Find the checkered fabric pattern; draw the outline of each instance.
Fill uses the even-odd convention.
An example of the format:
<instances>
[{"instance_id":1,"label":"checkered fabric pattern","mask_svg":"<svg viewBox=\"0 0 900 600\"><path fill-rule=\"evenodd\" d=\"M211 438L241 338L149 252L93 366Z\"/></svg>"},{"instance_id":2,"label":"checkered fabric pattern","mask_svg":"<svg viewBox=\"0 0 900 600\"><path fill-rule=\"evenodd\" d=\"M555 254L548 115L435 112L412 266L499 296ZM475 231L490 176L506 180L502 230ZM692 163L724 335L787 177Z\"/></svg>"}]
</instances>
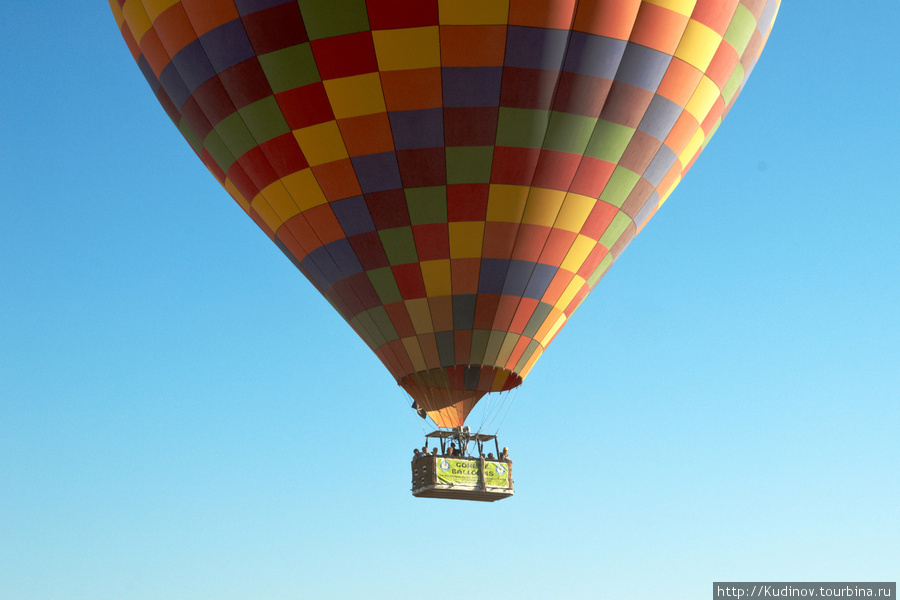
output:
<instances>
[{"instance_id":1,"label":"checkered fabric pattern","mask_svg":"<svg viewBox=\"0 0 900 600\"><path fill-rule=\"evenodd\" d=\"M339 312L381 360L397 381L441 427L458 426L483 394L517 387L556 334L692 165L735 100L761 52L781 0L109 0L120 31L156 97L201 160L233 198Z\"/></svg>"}]
</instances>

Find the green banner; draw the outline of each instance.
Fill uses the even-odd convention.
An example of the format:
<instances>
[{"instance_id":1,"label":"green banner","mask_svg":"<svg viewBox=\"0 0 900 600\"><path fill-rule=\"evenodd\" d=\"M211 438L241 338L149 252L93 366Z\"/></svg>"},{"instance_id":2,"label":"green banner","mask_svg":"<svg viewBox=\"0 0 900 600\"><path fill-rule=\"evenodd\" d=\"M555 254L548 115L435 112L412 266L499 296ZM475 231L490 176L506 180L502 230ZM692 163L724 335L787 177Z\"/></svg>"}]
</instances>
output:
<instances>
[{"instance_id":1,"label":"green banner","mask_svg":"<svg viewBox=\"0 0 900 600\"><path fill-rule=\"evenodd\" d=\"M472 459L438 458L436 466L437 479L438 483L445 484L462 485L475 487L481 485L481 465L479 460ZM485 467L484 482L486 486L509 488L510 483L508 466L503 462L485 461Z\"/></svg>"}]
</instances>

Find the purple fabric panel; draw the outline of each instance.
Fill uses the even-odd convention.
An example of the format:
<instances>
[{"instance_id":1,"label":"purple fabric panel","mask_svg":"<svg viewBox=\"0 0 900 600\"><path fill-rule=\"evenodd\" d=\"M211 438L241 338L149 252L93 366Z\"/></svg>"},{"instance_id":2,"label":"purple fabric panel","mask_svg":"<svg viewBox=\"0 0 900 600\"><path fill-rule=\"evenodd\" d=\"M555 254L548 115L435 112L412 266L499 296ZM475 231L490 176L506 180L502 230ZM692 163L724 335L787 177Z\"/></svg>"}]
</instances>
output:
<instances>
[{"instance_id":1,"label":"purple fabric panel","mask_svg":"<svg viewBox=\"0 0 900 600\"><path fill-rule=\"evenodd\" d=\"M615 77L616 80L650 91L656 91L671 61L671 57L667 54L633 43L628 43Z\"/></svg>"},{"instance_id":2,"label":"purple fabric panel","mask_svg":"<svg viewBox=\"0 0 900 600\"><path fill-rule=\"evenodd\" d=\"M329 243L324 246L328 251L337 266L341 270L342 278L364 271L352 246L347 238L342 238Z\"/></svg>"},{"instance_id":3,"label":"purple fabric panel","mask_svg":"<svg viewBox=\"0 0 900 600\"><path fill-rule=\"evenodd\" d=\"M178 52L171 60L177 69L187 89L192 93L203 83L215 76L216 72L199 40L195 40Z\"/></svg>"},{"instance_id":4,"label":"purple fabric panel","mask_svg":"<svg viewBox=\"0 0 900 600\"><path fill-rule=\"evenodd\" d=\"M345 233L348 237L362 233L376 230L367 206L367 205L362 195L349 198L343 199L330 203L330 205L338 221Z\"/></svg>"},{"instance_id":5,"label":"purple fabric panel","mask_svg":"<svg viewBox=\"0 0 900 600\"><path fill-rule=\"evenodd\" d=\"M569 44L563 69L567 71L607 79L614 79L617 70L626 46L626 42L580 32L573 32Z\"/></svg>"},{"instance_id":6,"label":"purple fabric panel","mask_svg":"<svg viewBox=\"0 0 900 600\"><path fill-rule=\"evenodd\" d=\"M202 36L200 41L209 59L217 73L255 56L255 52L247 36L240 19L235 19L212 30Z\"/></svg>"},{"instance_id":7,"label":"purple fabric panel","mask_svg":"<svg viewBox=\"0 0 900 600\"><path fill-rule=\"evenodd\" d=\"M160 76L159 80L162 87L175 106L180 109L192 93L185 84L173 60L166 66Z\"/></svg>"},{"instance_id":8,"label":"purple fabric panel","mask_svg":"<svg viewBox=\"0 0 900 600\"><path fill-rule=\"evenodd\" d=\"M403 188L395 153L391 151L382 153L354 157L350 158L355 171L361 188L364 193L375 192Z\"/></svg>"},{"instance_id":9,"label":"purple fabric panel","mask_svg":"<svg viewBox=\"0 0 900 600\"><path fill-rule=\"evenodd\" d=\"M537 263L534 268L527 286L523 295L526 297L538 300L542 298L558 270L555 266Z\"/></svg>"},{"instance_id":10,"label":"purple fabric panel","mask_svg":"<svg viewBox=\"0 0 900 600\"><path fill-rule=\"evenodd\" d=\"M634 225L640 227L649 219L653 209L659 204L659 195L655 190L645 202L641 209L638 212L634 219Z\"/></svg>"},{"instance_id":11,"label":"purple fabric panel","mask_svg":"<svg viewBox=\"0 0 900 600\"><path fill-rule=\"evenodd\" d=\"M568 30L546 29L527 27L510 26L508 29L505 59L505 66L550 70L561 70L563 63L569 34Z\"/></svg>"},{"instance_id":12,"label":"purple fabric panel","mask_svg":"<svg viewBox=\"0 0 900 600\"><path fill-rule=\"evenodd\" d=\"M535 266L534 262L515 260L511 260L501 294L519 296L524 296L531 275Z\"/></svg>"},{"instance_id":13,"label":"purple fabric panel","mask_svg":"<svg viewBox=\"0 0 900 600\"><path fill-rule=\"evenodd\" d=\"M658 186L678 157L669 147L664 144L660 148L642 176L655 187Z\"/></svg>"},{"instance_id":14,"label":"purple fabric panel","mask_svg":"<svg viewBox=\"0 0 900 600\"><path fill-rule=\"evenodd\" d=\"M657 94L651 101L644 116L639 125L638 129L654 137L659 140L665 140L677 120L684 110L681 106Z\"/></svg>"},{"instance_id":15,"label":"purple fabric panel","mask_svg":"<svg viewBox=\"0 0 900 600\"><path fill-rule=\"evenodd\" d=\"M499 102L502 76L502 67L442 67L443 102L446 107L498 106Z\"/></svg>"},{"instance_id":16,"label":"purple fabric panel","mask_svg":"<svg viewBox=\"0 0 900 600\"><path fill-rule=\"evenodd\" d=\"M428 109L390 112L389 116L395 146L398 150L444 147L443 127L443 108L438 108Z\"/></svg>"},{"instance_id":17,"label":"purple fabric panel","mask_svg":"<svg viewBox=\"0 0 900 600\"><path fill-rule=\"evenodd\" d=\"M140 70L155 94L160 85L160 81L156 76L143 54L141 54L138 59L137 63Z\"/></svg>"},{"instance_id":18,"label":"purple fabric panel","mask_svg":"<svg viewBox=\"0 0 900 600\"><path fill-rule=\"evenodd\" d=\"M284 4L292 3L296 4L297 0L235 0L235 4L240 15L245 15Z\"/></svg>"},{"instance_id":19,"label":"purple fabric panel","mask_svg":"<svg viewBox=\"0 0 900 600\"><path fill-rule=\"evenodd\" d=\"M482 258L480 268L478 292L484 294L501 294L503 287L503 282L510 263L510 259Z\"/></svg>"}]
</instances>

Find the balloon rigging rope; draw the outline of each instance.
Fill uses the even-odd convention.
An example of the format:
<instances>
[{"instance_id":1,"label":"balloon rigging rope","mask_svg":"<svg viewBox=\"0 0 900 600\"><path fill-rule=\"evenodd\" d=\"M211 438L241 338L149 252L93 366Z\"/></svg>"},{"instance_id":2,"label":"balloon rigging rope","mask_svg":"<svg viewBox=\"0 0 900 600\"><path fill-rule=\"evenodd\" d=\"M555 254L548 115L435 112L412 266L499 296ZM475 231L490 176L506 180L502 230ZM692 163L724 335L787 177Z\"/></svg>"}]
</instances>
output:
<instances>
[{"instance_id":1,"label":"balloon rigging rope","mask_svg":"<svg viewBox=\"0 0 900 600\"><path fill-rule=\"evenodd\" d=\"M507 405L499 424L497 426L496 434L499 435L500 429L504 422L517 396L519 389L520 388L516 387L508 394L508 401Z\"/></svg>"}]
</instances>

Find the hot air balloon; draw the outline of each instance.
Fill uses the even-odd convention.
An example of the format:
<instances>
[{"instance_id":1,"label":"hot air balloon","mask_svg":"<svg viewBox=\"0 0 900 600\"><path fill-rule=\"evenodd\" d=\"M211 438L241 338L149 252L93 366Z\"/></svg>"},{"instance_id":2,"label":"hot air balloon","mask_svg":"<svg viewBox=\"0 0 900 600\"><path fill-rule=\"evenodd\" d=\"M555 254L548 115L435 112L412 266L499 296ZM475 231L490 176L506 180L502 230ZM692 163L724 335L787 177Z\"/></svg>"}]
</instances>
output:
<instances>
[{"instance_id":1,"label":"hot air balloon","mask_svg":"<svg viewBox=\"0 0 900 600\"><path fill-rule=\"evenodd\" d=\"M461 430L469 412L484 395L518 387L563 325L687 172L733 104L761 53L781 0L109 0L122 36L159 102L212 175L364 340L398 383L439 427Z\"/></svg>"}]
</instances>

